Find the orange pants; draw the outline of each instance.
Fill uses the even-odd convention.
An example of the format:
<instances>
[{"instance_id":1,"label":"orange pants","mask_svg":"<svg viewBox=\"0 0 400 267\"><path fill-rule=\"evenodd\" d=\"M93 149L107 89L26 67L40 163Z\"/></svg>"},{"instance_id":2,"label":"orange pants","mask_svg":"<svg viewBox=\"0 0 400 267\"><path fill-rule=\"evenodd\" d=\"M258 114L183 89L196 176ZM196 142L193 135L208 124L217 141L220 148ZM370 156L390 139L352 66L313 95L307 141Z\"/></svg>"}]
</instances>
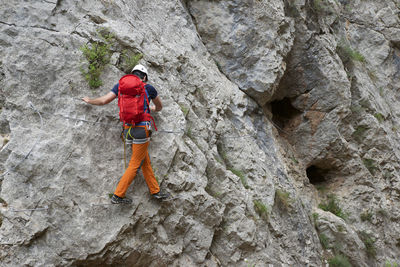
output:
<instances>
[{"instance_id":1,"label":"orange pants","mask_svg":"<svg viewBox=\"0 0 400 267\"><path fill-rule=\"evenodd\" d=\"M148 150L149 142L142 144L132 144L132 154L130 162L128 167L123 175L120 180L114 193L116 195L119 197L124 197L129 186L132 182L136 175L139 168L141 167L144 177L150 192L152 194L158 193L160 190L159 186L152 169L149 155ZM148 136L148 132L146 128L146 136Z\"/></svg>"}]
</instances>

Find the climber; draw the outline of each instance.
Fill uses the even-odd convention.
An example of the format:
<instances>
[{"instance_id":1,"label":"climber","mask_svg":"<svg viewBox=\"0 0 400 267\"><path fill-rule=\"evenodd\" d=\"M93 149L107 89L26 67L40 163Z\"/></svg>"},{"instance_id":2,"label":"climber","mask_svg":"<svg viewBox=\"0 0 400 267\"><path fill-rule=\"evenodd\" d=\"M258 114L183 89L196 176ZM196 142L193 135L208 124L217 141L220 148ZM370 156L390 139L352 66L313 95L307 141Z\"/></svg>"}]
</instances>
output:
<instances>
[{"instance_id":1,"label":"climber","mask_svg":"<svg viewBox=\"0 0 400 267\"><path fill-rule=\"evenodd\" d=\"M120 109L120 118L124 123L124 139L127 144L132 144L132 155L128 167L120 180L114 193L111 198L111 203L116 204L128 204L133 203L131 199L124 197L129 186L135 177L139 168L142 168L143 174L151 195L156 199L166 199L170 195L161 191L152 169L148 151L149 141L151 133L150 115L150 111L157 112L161 111L162 107L162 103L159 95L155 88L149 84L145 84L148 80L148 71L144 66L139 64L132 69L131 74L123 76L110 92L100 97L92 99L88 97L81 98L85 102L94 105L104 105L109 103L118 96L120 98L118 102ZM126 123L123 119L124 115L121 109L128 109L132 107L122 107L122 99L127 97L127 94L124 95L120 92L126 88L120 86L124 86L133 80L144 85L145 93L144 104L144 111L142 107L142 115L144 115L145 121L141 121L137 123ZM149 107L148 106L149 101L151 101L155 104ZM136 94L134 98L138 99Z\"/></svg>"}]
</instances>

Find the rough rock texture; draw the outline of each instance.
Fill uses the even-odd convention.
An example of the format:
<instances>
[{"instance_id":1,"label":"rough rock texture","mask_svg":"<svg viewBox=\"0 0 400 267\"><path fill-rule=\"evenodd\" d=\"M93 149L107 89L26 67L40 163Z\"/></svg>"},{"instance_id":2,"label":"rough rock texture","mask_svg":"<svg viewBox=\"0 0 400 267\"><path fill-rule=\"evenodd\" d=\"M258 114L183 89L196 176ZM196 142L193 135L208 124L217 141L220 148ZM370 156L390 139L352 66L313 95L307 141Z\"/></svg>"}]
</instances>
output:
<instances>
[{"instance_id":1,"label":"rough rock texture","mask_svg":"<svg viewBox=\"0 0 400 267\"><path fill-rule=\"evenodd\" d=\"M1 1L0 12L0 160L0 261L2 266L322 266L335 256L344 255L353 266L377 266L400 263L400 123L400 3L396 0L373 1L367 0L309 0L133 1L120 0L80 1L65 0L43 1ZM141 173L127 192L135 201L129 206L92 204L109 203L108 194L112 192L123 172L124 160L116 101L103 107L87 105L79 99L87 95L94 97L107 93L123 74L119 62L125 49L141 52L144 56L141 63L148 67L150 82L159 90L165 108L155 116L159 130L153 135L150 151L155 172L162 187L178 198L161 203L151 199ZM94 90L89 88L81 73L83 56L79 48L88 42L99 41L98 28L107 28L114 36L112 60L102 74L103 86ZM338 209L324 212L322 205L333 199ZM14 211L35 208L39 211Z\"/></svg>"}]
</instances>

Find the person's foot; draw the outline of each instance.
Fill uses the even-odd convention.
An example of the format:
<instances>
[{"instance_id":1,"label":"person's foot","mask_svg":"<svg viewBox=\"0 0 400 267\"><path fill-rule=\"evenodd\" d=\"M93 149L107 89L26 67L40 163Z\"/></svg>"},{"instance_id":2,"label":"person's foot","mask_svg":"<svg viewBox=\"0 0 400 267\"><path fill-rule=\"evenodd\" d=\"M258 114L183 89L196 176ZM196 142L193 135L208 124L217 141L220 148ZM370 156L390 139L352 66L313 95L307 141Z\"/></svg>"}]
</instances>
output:
<instances>
[{"instance_id":1,"label":"person's foot","mask_svg":"<svg viewBox=\"0 0 400 267\"><path fill-rule=\"evenodd\" d=\"M128 198L125 197L125 198L118 197L117 195L113 194L113 196L111 198L111 203L114 204L131 204L132 202L132 200Z\"/></svg>"},{"instance_id":2,"label":"person's foot","mask_svg":"<svg viewBox=\"0 0 400 267\"><path fill-rule=\"evenodd\" d=\"M161 189L158 193L152 194L153 198L162 200L163 199L167 199L169 196L170 195L166 192L162 192Z\"/></svg>"}]
</instances>

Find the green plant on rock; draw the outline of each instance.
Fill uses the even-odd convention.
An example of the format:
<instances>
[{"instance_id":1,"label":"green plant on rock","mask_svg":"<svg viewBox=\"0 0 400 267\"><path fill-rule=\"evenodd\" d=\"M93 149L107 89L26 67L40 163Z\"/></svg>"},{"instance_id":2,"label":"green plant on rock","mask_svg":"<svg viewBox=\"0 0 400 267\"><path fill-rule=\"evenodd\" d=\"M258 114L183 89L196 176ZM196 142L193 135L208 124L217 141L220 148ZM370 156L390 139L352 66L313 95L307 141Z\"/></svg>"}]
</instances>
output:
<instances>
[{"instance_id":1,"label":"green plant on rock","mask_svg":"<svg viewBox=\"0 0 400 267\"><path fill-rule=\"evenodd\" d=\"M296 0L287 0L289 1L285 1L285 7L287 11L287 14L291 17L296 18L301 16L300 12L296 6L295 1Z\"/></svg>"},{"instance_id":2,"label":"green plant on rock","mask_svg":"<svg viewBox=\"0 0 400 267\"><path fill-rule=\"evenodd\" d=\"M372 175L374 175L376 170L378 170L378 166L377 168L375 161L376 160L365 158L363 159L362 160L364 165Z\"/></svg>"},{"instance_id":3,"label":"green plant on rock","mask_svg":"<svg viewBox=\"0 0 400 267\"><path fill-rule=\"evenodd\" d=\"M281 190L282 189L277 189L275 192L275 200L282 209L288 210L290 207L292 201L290 198L289 193Z\"/></svg>"},{"instance_id":4,"label":"green plant on rock","mask_svg":"<svg viewBox=\"0 0 400 267\"><path fill-rule=\"evenodd\" d=\"M328 249L329 247L329 239L324 233L320 233L319 235L319 239L321 244L324 249Z\"/></svg>"},{"instance_id":5,"label":"green plant on rock","mask_svg":"<svg viewBox=\"0 0 400 267\"><path fill-rule=\"evenodd\" d=\"M327 0L312 0L312 5L314 9L317 13L323 13L332 14L334 13L334 9L330 6Z\"/></svg>"},{"instance_id":6,"label":"green plant on rock","mask_svg":"<svg viewBox=\"0 0 400 267\"><path fill-rule=\"evenodd\" d=\"M300 163L299 162L296 158L295 156L290 156L290 159L296 164Z\"/></svg>"},{"instance_id":7,"label":"green plant on rock","mask_svg":"<svg viewBox=\"0 0 400 267\"><path fill-rule=\"evenodd\" d=\"M367 221L371 222L372 220L373 214L370 212L368 211L366 211L362 213L361 212L360 217L361 221Z\"/></svg>"},{"instance_id":8,"label":"green plant on rock","mask_svg":"<svg viewBox=\"0 0 400 267\"><path fill-rule=\"evenodd\" d=\"M330 194L329 196L328 194L327 202L325 203L320 203L318 207L325 211L328 211L345 220L346 218L347 220L348 215L344 213L340 207L336 196L332 194Z\"/></svg>"},{"instance_id":9,"label":"green plant on rock","mask_svg":"<svg viewBox=\"0 0 400 267\"><path fill-rule=\"evenodd\" d=\"M340 255L335 255L335 256L329 259L328 258L329 267L350 267L352 266L347 257L339 254Z\"/></svg>"},{"instance_id":10,"label":"green plant on rock","mask_svg":"<svg viewBox=\"0 0 400 267\"><path fill-rule=\"evenodd\" d=\"M100 78L102 72L104 68L110 61L111 55L112 53L111 48L113 41L114 35L106 29L102 28L97 31L98 36L101 41L94 41L89 44L83 45L80 49L88 64L87 69L81 68L82 73L91 88L97 88L103 84Z\"/></svg>"},{"instance_id":11,"label":"green plant on rock","mask_svg":"<svg viewBox=\"0 0 400 267\"><path fill-rule=\"evenodd\" d=\"M247 179L242 171L237 169L232 168L228 168L232 173L239 177L243 186L247 189L249 189L250 188L247 182Z\"/></svg>"},{"instance_id":12,"label":"green plant on rock","mask_svg":"<svg viewBox=\"0 0 400 267\"><path fill-rule=\"evenodd\" d=\"M254 200L253 203L255 211L263 218L266 219L268 218L268 207L262 202L258 200Z\"/></svg>"},{"instance_id":13,"label":"green plant on rock","mask_svg":"<svg viewBox=\"0 0 400 267\"><path fill-rule=\"evenodd\" d=\"M189 108L187 108L187 107L183 105L179 105L181 110L185 117L186 117L189 112Z\"/></svg>"},{"instance_id":14,"label":"green plant on rock","mask_svg":"<svg viewBox=\"0 0 400 267\"><path fill-rule=\"evenodd\" d=\"M205 186L205 191L210 195L215 198L220 198L222 194L222 192L218 191L215 190L215 186L211 185L212 184L207 184L206 188Z\"/></svg>"},{"instance_id":15,"label":"green plant on rock","mask_svg":"<svg viewBox=\"0 0 400 267\"><path fill-rule=\"evenodd\" d=\"M375 113L374 116L378 121L380 123L381 123L385 121L385 118L383 114L379 113Z\"/></svg>"},{"instance_id":16,"label":"green plant on rock","mask_svg":"<svg viewBox=\"0 0 400 267\"><path fill-rule=\"evenodd\" d=\"M221 164L224 164L224 162L220 156L221 155L215 155L214 157L217 162Z\"/></svg>"},{"instance_id":17,"label":"green plant on rock","mask_svg":"<svg viewBox=\"0 0 400 267\"><path fill-rule=\"evenodd\" d=\"M389 215L388 211L382 208L381 208L377 210L376 213L378 215L383 218L387 218Z\"/></svg>"},{"instance_id":18,"label":"green plant on rock","mask_svg":"<svg viewBox=\"0 0 400 267\"><path fill-rule=\"evenodd\" d=\"M360 114L364 112L365 112L365 108L360 105L356 104L352 104L350 108L351 112L354 114Z\"/></svg>"},{"instance_id":19,"label":"green plant on rock","mask_svg":"<svg viewBox=\"0 0 400 267\"><path fill-rule=\"evenodd\" d=\"M348 44L344 41L343 40L339 42L336 49L338 53L342 58L342 59L344 62L353 61L364 62L366 61L364 56L359 52L355 50Z\"/></svg>"},{"instance_id":20,"label":"green plant on rock","mask_svg":"<svg viewBox=\"0 0 400 267\"><path fill-rule=\"evenodd\" d=\"M314 212L313 214L312 212L312 216L314 223L315 225L319 217L319 214Z\"/></svg>"},{"instance_id":21,"label":"green plant on rock","mask_svg":"<svg viewBox=\"0 0 400 267\"><path fill-rule=\"evenodd\" d=\"M357 126L356 130L352 133L352 137L358 142L362 142L365 137L365 134L366 132L369 128L367 126L361 125L359 126Z\"/></svg>"},{"instance_id":22,"label":"green plant on rock","mask_svg":"<svg viewBox=\"0 0 400 267\"><path fill-rule=\"evenodd\" d=\"M124 50L122 53L122 61L121 66L124 72L128 74L131 73L132 69L136 66L143 57L143 54L139 53L131 52L133 51Z\"/></svg>"},{"instance_id":23,"label":"green plant on rock","mask_svg":"<svg viewBox=\"0 0 400 267\"><path fill-rule=\"evenodd\" d=\"M186 136L187 136L191 139L193 139L192 130L192 129L190 126L186 132L185 131Z\"/></svg>"},{"instance_id":24,"label":"green plant on rock","mask_svg":"<svg viewBox=\"0 0 400 267\"><path fill-rule=\"evenodd\" d=\"M215 58L214 61L218 69L222 74L223 72L223 70L221 64L219 62L219 60L218 62Z\"/></svg>"},{"instance_id":25,"label":"green plant on rock","mask_svg":"<svg viewBox=\"0 0 400 267\"><path fill-rule=\"evenodd\" d=\"M385 262L385 267L397 267L400 265L398 263L394 262L393 263L387 260Z\"/></svg>"},{"instance_id":26,"label":"green plant on rock","mask_svg":"<svg viewBox=\"0 0 400 267\"><path fill-rule=\"evenodd\" d=\"M315 187L317 190L323 194L328 190L327 185L323 184L317 184Z\"/></svg>"},{"instance_id":27,"label":"green plant on rock","mask_svg":"<svg viewBox=\"0 0 400 267\"><path fill-rule=\"evenodd\" d=\"M364 231L363 230L360 234L360 237L363 242L365 246L367 255L372 258L375 258L376 256L376 248L375 243L376 241L371 235Z\"/></svg>"}]
</instances>

